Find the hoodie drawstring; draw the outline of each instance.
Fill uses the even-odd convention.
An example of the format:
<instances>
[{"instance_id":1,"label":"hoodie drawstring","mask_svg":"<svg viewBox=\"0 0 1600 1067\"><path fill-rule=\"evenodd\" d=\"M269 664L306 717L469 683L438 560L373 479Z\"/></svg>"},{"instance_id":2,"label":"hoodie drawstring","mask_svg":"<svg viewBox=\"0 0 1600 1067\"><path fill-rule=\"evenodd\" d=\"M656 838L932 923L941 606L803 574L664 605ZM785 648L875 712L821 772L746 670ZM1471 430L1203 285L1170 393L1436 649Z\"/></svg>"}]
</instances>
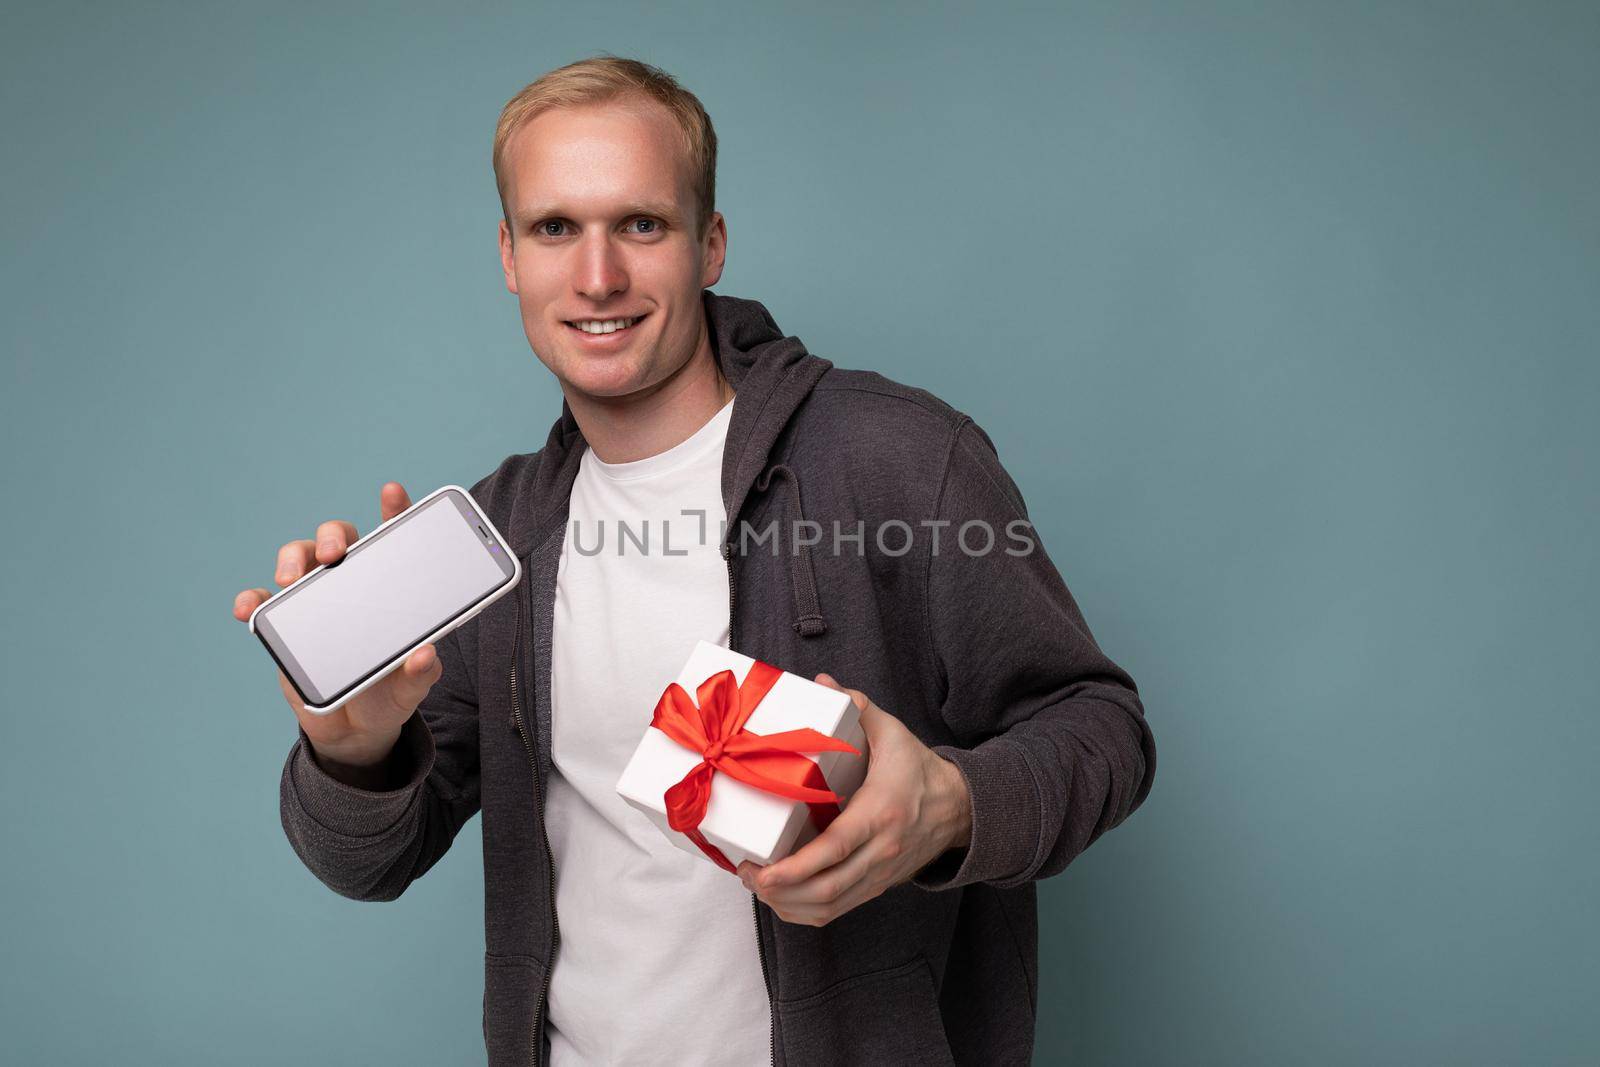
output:
<instances>
[{"instance_id":1,"label":"hoodie drawstring","mask_svg":"<svg viewBox=\"0 0 1600 1067\"><path fill-rule=\"evenodd\" d=\"M791 535L795 550L791 555L791 585L797 612L793 627L802 637L815 637L825 632L826 626L820 607L808 545L798 541L792 528ZM797 477L791 468L783 464L777 464L767 469L758 479L754 488L765 493L774 475L783 474L790 489L794 514L798 520L796 525L805 522Z\"/></svg>"}]
</instances>

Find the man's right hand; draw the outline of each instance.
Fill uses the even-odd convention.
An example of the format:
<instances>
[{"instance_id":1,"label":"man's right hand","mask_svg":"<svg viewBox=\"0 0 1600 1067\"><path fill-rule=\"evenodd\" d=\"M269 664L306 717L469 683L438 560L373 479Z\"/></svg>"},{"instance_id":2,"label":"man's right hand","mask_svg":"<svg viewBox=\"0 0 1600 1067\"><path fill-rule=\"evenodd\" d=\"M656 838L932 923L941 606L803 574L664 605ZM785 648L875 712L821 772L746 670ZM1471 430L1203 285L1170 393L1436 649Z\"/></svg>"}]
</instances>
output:
<instances>
[{"instance_id":1,"label":"man's right hand","mask_svg":"<svg viewBox=\"0 0 1600 1067\"><path fill-rule=\"evenodd\" d=\"M310 742L320 766L332 776L360 788L386 788L390 783L384 767L406 722L443 672L432 644L417 648L398 669L328 714L309 712L280 669L278 683ZM342 559L348 546L360 537L351 522L331 521L320 524L313 539L292 541L282 546L277 555L275 581L280 588L292 583L319 564L330 564ZM410 498L401 484L390 481L379 490L382 522L411 507ZM241 591L234 600L233 616L246 623L254 609L271 595L265 587Z\"/></svg>"}]
</instances>

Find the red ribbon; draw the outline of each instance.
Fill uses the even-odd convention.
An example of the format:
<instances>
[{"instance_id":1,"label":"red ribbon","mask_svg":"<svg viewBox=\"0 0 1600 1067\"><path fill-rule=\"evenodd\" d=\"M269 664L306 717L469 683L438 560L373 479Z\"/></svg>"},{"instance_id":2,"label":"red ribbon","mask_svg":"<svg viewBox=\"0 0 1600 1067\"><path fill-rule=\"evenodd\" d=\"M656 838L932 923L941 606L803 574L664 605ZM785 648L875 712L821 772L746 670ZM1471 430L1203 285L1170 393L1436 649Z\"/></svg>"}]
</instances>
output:
<instances>
[{"instance_id":1,"label":"red ribbon","mask_svg":"<svg viewBox=\"0 0 1600 1067\"><path fill-rule=\"evenodd\" d=\"M740 685L731 670L720 670L698 686L695 700L676 681L668 686L654 710L652 725L683 747L702 755L703 761L663 794L670 828L686 835L717 865L732 873L737 869L699 830L709 802L713 777L717 770L768 793L807 803L819 832L839 814L840 798L829 789L818 764L800 753L823 751L859 753L853 746L807 727L763 736L744 730L744 724L783 672L757 660Z\"/></svg>"}]
</instances>

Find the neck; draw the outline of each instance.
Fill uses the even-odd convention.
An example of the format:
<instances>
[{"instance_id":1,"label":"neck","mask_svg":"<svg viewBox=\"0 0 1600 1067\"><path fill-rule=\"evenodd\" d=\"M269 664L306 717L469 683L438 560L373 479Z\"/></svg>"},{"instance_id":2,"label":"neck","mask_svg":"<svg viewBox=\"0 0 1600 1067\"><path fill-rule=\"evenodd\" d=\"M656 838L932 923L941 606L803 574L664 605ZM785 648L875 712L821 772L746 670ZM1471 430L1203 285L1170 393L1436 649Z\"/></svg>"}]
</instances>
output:
<instances>
[{"instance_id":1,"label":"neck","mask_svg":"<svg viewBox=\"0 0 1600 1067\"><path fill-rule=\"evenodd\" d=\"M646 390L624 397L594 397L563 388L567 403L585 439L598 458L605 463L625 463L659 454L688 439L714 417L735 393L717 366L707 332L702 332L695 354L667 379Z\"/></svg>"}]
</instances>

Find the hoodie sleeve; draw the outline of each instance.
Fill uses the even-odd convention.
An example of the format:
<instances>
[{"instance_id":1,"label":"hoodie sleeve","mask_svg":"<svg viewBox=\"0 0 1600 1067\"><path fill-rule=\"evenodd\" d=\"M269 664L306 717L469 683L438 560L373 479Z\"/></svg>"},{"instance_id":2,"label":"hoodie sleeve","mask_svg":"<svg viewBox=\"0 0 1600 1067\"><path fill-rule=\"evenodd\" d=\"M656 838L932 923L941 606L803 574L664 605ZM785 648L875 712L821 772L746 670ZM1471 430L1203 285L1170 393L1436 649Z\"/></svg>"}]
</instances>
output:
<instances>
[{"instance_id":1,"label":"hoodie sleeve","mask_svg":"<svg viewBox=\"0 0 1600 1067\"><path fill-rule=\"evenodd\" d=\"M478 708L473 679L461 645L463 632L476 625L470 622L434 644L444 670L404 727L396 745L394 775L404 783L390 790L374 791L350 786L330 776L317 763L303 729L289 755L280 782L280 816L293 850L317 878L341 895L360 900L394 900L446 852L458 830L479 808Z\"/></svg>"},{"instance_id":2,"label":"hoodie sleeve","mask_svg":"<svg viewBox=\"0 0 1600 1067\"><path fill-rule=\"evenodd\" d=\"M1155 767L1155 747L1133 679L1101 652L1069 590L1028 521L1023 499L982 429L965 417L955 433L935 516L950 523L930 559L927 600L929 643L945 696L940 711L958 744L933 749L960 769L972 798L970 846L944 855L915 876L914 883L931 890L982 882L1007 888L1059 872L1102 833L1123 821L1148 795ZM994 539L987 552L985 527Z\"/></svg>"}]
</instances>

